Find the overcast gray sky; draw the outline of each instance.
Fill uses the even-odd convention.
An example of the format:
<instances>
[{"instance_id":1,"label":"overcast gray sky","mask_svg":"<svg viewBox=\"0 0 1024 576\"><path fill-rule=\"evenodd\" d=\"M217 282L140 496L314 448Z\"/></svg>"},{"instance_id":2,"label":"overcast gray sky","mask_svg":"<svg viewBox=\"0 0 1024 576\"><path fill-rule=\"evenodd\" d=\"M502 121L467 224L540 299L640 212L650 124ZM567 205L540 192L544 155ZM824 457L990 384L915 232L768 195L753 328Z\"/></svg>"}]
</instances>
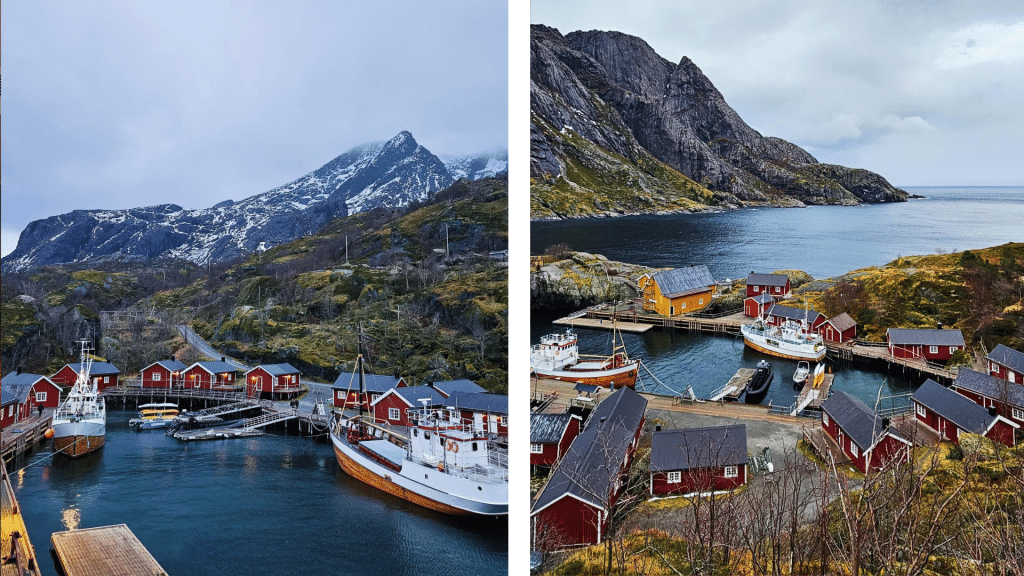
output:
<instances>
[{"instance_id":1,"label":"overcast gray sky","mask_svg":"<svg viewBox=\"0 0 1024 576\"><path fill-rule=\"evenodd\" d=\"M1024 2L898 1L681 0L533 0L530 21L553 26L564 34L577 30L613 30L639 36L669 61L676 62L686 55L697 64L747 123L765 135L781 137L802 146L822 161L875 170L896 185L1024 185Z\"/></svg>"},{"instance_id":2,"label":"overcast gray sky","mask_svg":"<svg viewBox=\"0 0 1024 576\"><path fill-rule=\"evenodd\" d=\"M189 208L208 207L225 199L241 199L286 183L317 168L354 145L391 138L404 129L435 154L461 154L507 148L508 4L473 0L336 2L330 1L55 2L3 2L0 38L4 84L2 130L2 253L10 253L28 222L77 209L110 209L173 203Z\"/></svg>"}]
</instances>

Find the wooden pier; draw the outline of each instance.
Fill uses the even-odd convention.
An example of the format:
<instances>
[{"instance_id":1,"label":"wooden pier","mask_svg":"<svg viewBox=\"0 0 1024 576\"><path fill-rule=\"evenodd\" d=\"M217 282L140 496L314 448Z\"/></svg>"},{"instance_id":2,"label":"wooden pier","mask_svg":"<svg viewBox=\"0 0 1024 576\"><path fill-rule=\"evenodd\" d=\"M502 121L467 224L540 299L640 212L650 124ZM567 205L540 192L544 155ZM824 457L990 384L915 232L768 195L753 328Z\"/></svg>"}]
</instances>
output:
<instances>
[{"instance_id":1,"label":"wooden pier","mask_svg":"<svg viewBox=\"0 0 1024 576\"><path fill-rule=\"evenodd\" d=\"M738 400L739 396L745 391L755 372L755 369L741 368L736 373L726 384L712 393L709 398L710 401L718 401L723 400L734 401Z\"/></svg>"},{"instance_id":2,"label":"wooden pier","mask_svg":"<svg viewBox=\"0 0 1024 576\"><path fill-rule=\"evenodd\" d=\"M808 378L790 411L791 415L795 416L807 408L811 408L820 409L821 403L829 397L831 387L834 382L834 374L829 373L823 375L823 380L819 385L814 386L813 372Z\"/></svg>"},{"instance_id":3,"label":"wooden pier","mask_svg":"<svg viewBox=\"0 0 1024 576\"><path fill-rule=\"evenodd\" d=\"M743 314L742 310L716 315L697 313L669 317L637 310L636 306L604 304L593 307L554 321L553 324L610 330L614 327L623 332L641 333L654 328L665 330L683 329L690 331L708 332L726 335L738 334L742 324L751 320Z\"/></svg>"},{"instance_id":4,"label":"wooden pier","mask_svg":"<svg viewBox=\"0 0 1024 576\"><path fill-rule=\"evenodd\" d=\"M31 450L45 439L45 431L51 427L52 414L41 417L29 418L4 428L0 434L0 456L5 463Z\"/></svg>"},{"instance_id":5,"label":"wooden pier","mask_svg":"<svg viewBox=\"0 0 1024 576\"><path fill-rule=\"evenodd\" d=\"M2 501L2 511L0 525L0 576L39 576L40 572L35 550L30 541L20 507L14 494L7 471L4 465L0 489L0 501Z\"/></svg>"},{"instance_id":6,"label":"wooden pier","mask_svg":"<svg viewBox=\"0 0 1024 576\"><path fill-rule=\"evenodd\" d=\"M952 370L941 365L929 362L923 358L902 358L896 357L891 354L887 345L881 342L853 341L838 343L825 340L829 356L835 359L849 361L855 360L884 361L889 365L901 367L904 371L908 369L917 371L926 375L948 381L955 380L959 370Z\"/></svg>"},{"instance_id":7,"label":"wooden pier","mask_svg":"<svg viewBox=\"0 0 1024 576\"><path fill-rule=\"evenodd\" d=\"M66 576L166 576L167 574L152 555L125 524L52 533L51 544L60 567Z\"/></svg>"},{"instance_id":8,"label":"wooden pier","mask_svg":"<svg viewBox=\"0 0 1024 576\"><path fill-rule=\"evenodd\" d=\"M613 325L612 321L605 321L602 319L597 319L584 317L574 318L567 317L553 321L553 324L557 325L586 328L601 329L612 329ZM627 321L617 321L614 327L621 332L636 333L644 333L655 326L650 324Z\"/></svg>"}]
</instances>

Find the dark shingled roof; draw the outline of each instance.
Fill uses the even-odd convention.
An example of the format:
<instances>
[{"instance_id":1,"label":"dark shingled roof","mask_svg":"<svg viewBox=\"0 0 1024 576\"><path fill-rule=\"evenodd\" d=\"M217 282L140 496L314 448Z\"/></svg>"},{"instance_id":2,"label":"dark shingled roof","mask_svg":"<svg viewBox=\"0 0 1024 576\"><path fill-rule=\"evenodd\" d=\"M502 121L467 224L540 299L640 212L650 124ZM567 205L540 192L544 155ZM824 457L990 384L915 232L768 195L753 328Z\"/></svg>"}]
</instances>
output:
<instances>
[{"instance_id":1,"label":"dark shingled roof","mask_svg":"<svg viewBox=\"0 0 1024 576\"><path fill-rule=\"evenodd\" d=\"M999 401L1004 401L1019 407L1024 407L1024 385L1017 383L1011 383L1006 380L962 367L954 383L955 388L971 391Z\"/></svg>"},{"instance_id":2,"label":"dark shingled roof","mask_svg":"<svg viewBox=\"0 0 1024 576\"><path fill-rule=\"evenodd\" d=\"M456 392L467 392L471 393L486 392L486 390L472 381L464 379L458 380L433 382L431 386L447 396L449 396Z\"/></svg>"},{"instance_id":3,"label":"dark shingled roof","mask_svg":"<svg viewBox=\"0 0 1024 576\"><path fill-rule=\"evenodd\" d=\"M758 304L768 304L774 302L774 297L767 293L763 293L753 296L747 297L746 300L752 300Z\"/></svg>"},{"instance_id":4,"label":"dark shingled roof","mask_svg":"<svg viewBox=\"0 0 1024 576\"><path fill-rule=\"evenodd\" d=\"M960 329L908 329L888 328L887 335L889 342L898 345L920 345L953 346L963 347L965 343Z\"/></svg>"},{"instance_id":5,"label":"dark shingled roof","mask_svg":"<svg viewBox=\"0 0 1024 576\"><path fill-rule=\"evenodd\" d=\"M214 374L229 373L239 372L237 367L229 363L221 361L199 361L192 365L194 366L198 365L207 371Z\"/></svg>"},{"instance_id":6,"label":"dark shingled roof","mask_svg":"<svg viewBox=\"0 0 1024 576\"><path fill-rule=\"evenodd\" d=\"M796 321L801 321L805 320L810 324L821 314L812 308L805 310L801 308L796 308L775 304L768 308L767 313L770 316L774 316L788 319Z\"/></svg>"},{"instance_id":7,"label":"dark shingled roof","mask_svg":"<svg viewBox=\"0 0 1024 576\"><path fill-rule=\"evenodd\" d=\"M485 412L499 414L508 414L508 396L487 393L473 392L460 392L454 393L445 400L445 406L455 408L470 410L478 412Z\"/></svg>"},{"instance_id":8,"label":"dark shingled roof","mask_svg":"<svg viewBox=\"0 0 1024 576\"><path fill-rule=\"evenodd\" d=\"M825 321L830 324L835 328L841 332L842 332L852 327L858 326L855 320L845 312L844 312L836 316L828 319Z\"/></svg>"},{"instance_id":9,"label":"dark shingled roof","mask_svg":"<svg viewBox=\"0 0 1024 576\"><path fill-rule=\"evenodd\" d=\"M662 294L666 297L677 297L708 290L716 284L706 265L698 265L693 267L673 269L654 273L651 278L657 283Z\"/></svg>"},{"instance_id":10,"label":"dark shingled roof","mask_svg":"<svg viewBox=\"0 0 1024 576\"><path fill-rule=\"evenodd\" d=\"M12 372L0 379L0 404L5 405L12 403L26 403L30 390L35 383L42 379L47 379L47 376L30 373L21 373L17 374Z\"/></svg>"},{"instance_id":11,"label":"dark shingled roof","mask_svg":"<svg viewBox=\"0 0 1024 576\"><path fill-rule=\"evenodd\" d=\"M384 393L392 388L396 388L399 382L400 378L393 376L369 374L364 374L364 388L367 393ZM332 390L348 390L351 383L351 390L357 392L359 389L358 376L354 376L350 373L341 373L332 386Z\"/></svg>"},{"instance_id":12,"label":"dark shingled roof","mask_svg":"<svg viewBox=\"0 0 1024 576\"><path fill-rule=\"evenodd\" d=\"M644 418L647 400L630 388L621 388L602 401L592 414L585 430L574 440L561 463L553 473L532 508L533 515L569 493L600 508L604 506L611 491L626 453Z\"/></svg>"},{"instance_id":13,"label":"dark shingled roof","mask_svg":"<svg viewBox=\"0 0 1024 576\"><path fill-rule=\"evenodd\" d=\"M850 438L863 450L870 448L886 431L882 424L883 419L877 416L864 402L844 391L837 391L821 404L821 409L829 415L846 434ZM889 433L899 436L893 430Z\"/></svg>"},{"instance_id":14,"label":"dark shingled roof","mask_svg":"<svg viewBox=\"0 0 1024 576\"><path fill-rule=\"evenodd\" d=\"M649 470L653 472L675 471L736 465L745 465L748 461L746 428L745 424L662 431L653 433L651 448Z\"/></svg>"},{"instance_id":15,"label":"dark shingled roof","mask_svg":"<svg viewBox=\"0 0 1024 576\"><path fill-rule=\"evenodd\" d=\"M571 420L574 416L568 413L553 414L541 413L532 413L530 421L530 443L556 443L561 440L565 430Z\"/></svg>"},{"instance_id":16,"label":"dark shingled roof","mask_svg":"<svg viewBox=\"0 0 1024 576\"><path fill-rule=\"evenodd\" d=\"M90 371L90 376L103 376L120 374L120 370L108 362L97 362L93 361ZM80 372L81 363L70 363L65 366L70 367L76 373Z\"/></svg>"},{"instance_id":17,"label":"dark shingled roof","mask_svg":"<svg viewBox=\"0 0 1024 576\"><path fill-rule=\"evenodd\" d=\"M428 386L417 386L413 387L403 387L394 389L395 393L403 398L414 407L419 408L423 406L420 400L425 398L429 400L426 406L439 406L444 405L446 401L445 397L436 390Z\"/></svg>"},{"instance_id":18,"label":"dark shingled roof","mask_svg":"<svg viewBox=\"0 0 1024 576\"><path fill-rule=\"evenodd\" d=\"M1007 347L1001 344L999 344L991 351L987 357L990 361L994 361L1007 367L1016 372L1024 374L1024 353Z\"/></svg>"},{"instance_id":19,"label":"dark shingled roof","mask_svg":"<svg viewBox=\"0 0 1024 576\"><path fill-rule=\"evenodd\" d=\"M260 365L250 371L260 368L264 370L272 376L279 376L299 373L299 370L286 363L282 364L274 364Z\"/></svg>"},{"instance_id":20,"label":"dark shingled roof","mask_svg":"<svg viewBox=\"0 0 1024 576\"><path fill-rule=\"evenodd\" d=\"M788 280L788 275L776 274L754 273L753 272L748 275L746 282L747 285L763 285L784 287Z\"/></svg>"},{"instance_id":21,"label":"dark shingled roof","mask_svg":"<svg viewBox=\"0 0 1024 576\"><path fill-rule=\"evenodd\" d=\"M988 410L975 403L966 397L943 386L928 378L912 396L912 400L921 404L966 431L975 434L984 434L992 424L996 417L989 414Z\"/></svg>"},{"instance_id":22,"label":"dark shingled roof","mask_svg":"<svg viewBox=\"0 0 1024 576\"><path fill-rule=\"evenodd\" d=\"M188 367L183 363L176 360L169 359L167 360L162 360L155 362L149 366L145 367L148 368L157 365L161 366L166 369L172 372L179 372L183 371Z\"/></svg>"}]
</instances>

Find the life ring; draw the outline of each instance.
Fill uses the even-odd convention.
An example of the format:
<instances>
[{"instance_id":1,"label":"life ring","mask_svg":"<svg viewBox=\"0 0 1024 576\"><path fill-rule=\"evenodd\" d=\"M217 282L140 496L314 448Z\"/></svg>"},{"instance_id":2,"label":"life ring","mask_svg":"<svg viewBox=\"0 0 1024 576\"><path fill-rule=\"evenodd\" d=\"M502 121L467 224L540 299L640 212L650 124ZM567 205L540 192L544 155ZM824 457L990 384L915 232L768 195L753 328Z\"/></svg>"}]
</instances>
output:
<instances>
[{"instance_id":1,"label":"life ring","mask_svg":"<svg viewBox=\"0 0 1024 576\"><path fill-rule=\"evenodd\" d=\"M459 445L454 440L450 439L446 441L446 450L455 453L459 452Z\"/></svg>"}]
</instances>

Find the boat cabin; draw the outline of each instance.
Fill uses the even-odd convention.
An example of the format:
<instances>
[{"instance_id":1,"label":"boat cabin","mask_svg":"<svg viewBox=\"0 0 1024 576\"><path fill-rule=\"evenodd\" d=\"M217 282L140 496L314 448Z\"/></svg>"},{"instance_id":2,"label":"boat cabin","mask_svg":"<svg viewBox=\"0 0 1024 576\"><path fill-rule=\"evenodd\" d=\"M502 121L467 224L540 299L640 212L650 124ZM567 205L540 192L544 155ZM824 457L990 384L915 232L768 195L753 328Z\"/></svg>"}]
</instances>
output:
<instances>
[{"instance_id":1,"label":"boat cabin","mask_svg":"<svg viewBox=\"0 0 1024 576\"><path fill-rule=\"evenodd\" d=\"M49 378L44 375L20 372L12 372L0 379L0 428L4 429L13 424L37 415L39 406L45 408L58 408L60 401L61 389Z\"/></svg>"},{"instance_id":2,"label":"boat cabin","mask_svg":"<svg viewBox=\"0 0 1024 576\"><path fill-rule=\"evenodd\" d=\"M844 391L837 391L821 404L821 425L824 431L863 474L879 469L894 461L909 461L912 444L890 426L888 419L878 417L864 402Z\"/></svg>"},{"instance_id":3,"label":"boat cabin","mask_svg":"<svg viewBox=\"0 0 1024 576\"><path fill-rule=\"evenodd\" d=\"M302 390L299 370L288 364L271 364L257 366L244 374L247 396L251 398L266 398L275 400L293 398L297 397Z\"/></svg>"},{"instance_id":4,"label":"boat cabin","mask_svg":"<svg viewBox=\"0 0 1024 576\"><path fill-rule=\"evenodd\" d=\"M746 279L746 297L768 294L777 300L781 300L791 297L791 287L788 275L780 274L768 274L751 272Z\"/></svg>"},{"instance_id":5,"label":"boat cabin","mask_svg":"<svg viewBox=\"0 0 1024 576\"><path fill-rule=\"evenodd\" d=\"M92 361L89 375L92 382L96 384L98 391L102 391L107 388L118 386L120 371L114 366L107 362ZM81 363L68 363L50 378L54 383L66 386L71 386L75 384L78 377L78 373L81 368Z\"/></svg>"},{"instance_id":6,"label":"boat cabin","mask_svg":"<svg viewBox=\"0 0 1024 576\"><path fill-rule=\"evenodd\" d=\"M183 386L182 373L187 369L187 365L174 359L159 360L141 370L141 385L145 388L174 388Z\"/></svg>"},{"instance_id":7,"label":"boat cabin","mask_svg":"<svg viewBox=\"0 0 1024 576\"><path fill-rule=\"evenodd\" d=\"M850 315L844 312L836 316L825 320L816 329L818 333L822 336L824 340L838 343L842 343L850 341L856 338L857 328L857 324Z\"/></svg>"},{"instance_id":8,"label":"boat cabin","mask_svg":"<svg viewBox=\"0 0 1024 576\"><path fill-rule=\"evenodd\" d=\"M409 430L409 452L411 459L442 470L482 471L489 476L498 473L500 466L494 466L489 460L489 439L487 435L474 431L473 427L463 422L453 422L443 417L438 419L437 411L422 407L410 410L409 419L417 424Z\"/></svg>"},{"instance_id":9,"label":"boat cabin","mask_svg":"<svg viewBox=\"0 0 1024 576\"><path fill-rule=\"evenodd\" d=\"M707 493L732 490L746 484L748 459L746 425L733 425L674 430L657 431L652 434L648 490L652 496L681 495L695 493Z\"/></svg>"},{"instance_id":10,"label":"boat cabin","mask_svg":"<svg viewBox=\"0 0 1024 576\"><path fill-rule=\"evenodd\" d=\"M1024 427L1024 385L1011 382L1003 379L966 368L961 368L951 389L986 409L995 408L998 414Z\"/></svg>"},{"instance_id":11,"label":"boat cabin","mask_svg":"<svg viewBox=\"0 0 1024 576\"><path fill-rule=\"evenodd\" d=\"M341 409L356 408L361 401L365 411L371 411L371 405L390 389L408 387L407 382L401 377L397 375L393 376L370 374L364 374L364 394L360 398L358 376L350 373L341 373L332 386L334 406Z\"/></svg>"},{"instance_id":12,"label":"boat cabin","mask_svg":"<svg viewBox=\"0 0 1024 576\"><path fill-rule=\"evenodd\" d=\"M554 466L568 449L572 442L580 432L582 419L576 415L568 413L551 414L547 413L532 413L530 420L530 462L533 467L549 467Z\"/></svg>"},{"instance_id":13,"label":"boat cabin","mask_svg":"<svg viewBox=\"0 0 1024 576\"><path fill-rule=\"evenodd\" d=\"M965 343L962 333L959 329L908 329L888 328L887 333L887 340L890 353L895 358L922 358L928 361L939 362L946 362L956 351L965 349Z\"/></svg>"},{"instance_id":14,"label":"boat cabin","mask_svg":"<svg viewBox=\"0 0 1024 576\"><path fill-rule=\"evenodd\" d=\"M1015 446L1015 433L1021 426L998 414L994 406L987 409L977 404L967 397L945 387L929 378L911 397L916 419L937 432L941 438L959 444L960 435L965 432L980 435L1009 446Z\"/></svg>"},{"instance_id":15,"label":"boat cabin","mask_svg":"<svg viewBox=\"0 0 1024 576\"><path fill-rule=\"evenodd\" d=\"M1003 379L1016 384L1024 385L1024 353L999 344L990 352L986 358L989 364L989 373L993 376Z\"/></svg>"},{"instance_id":16,"label":"boat cabin","mask_svg":"<svg viewBox=\"0 0 1024 576\"><path fill-rule=\"evenodd\" d=\"M579 359L578 346L578 337L568 328L564 333L549 334L541 337L540 343L531 347L530 368L552 371L564 369L577 363Z\"/></svg>"},{"instance_id":17,"label":"boat cabin","mask_svg":"<svg viewBox=\"0 0 1024 576\"><path fill-rule=\"evenodd\" d=\"M226 362L222 357L222 361L202 361L194 363L181 374L184 386L188 388L193 388L217 390L233 390L237 388L236 377L239 370L233 365Z\"/></svg>"},{"instance_id":18,"label":"boat cabin","mask_svg":"<svg viewBox=\"0 0 1024 576\"><path fill-rule=\"evenodd\" d=\"M637 282L643 301L643 310L667 316L673 316L698 311L711 304L717 284L705 265L673 269L642 275Z\"/></svg>"}]
</instances>

